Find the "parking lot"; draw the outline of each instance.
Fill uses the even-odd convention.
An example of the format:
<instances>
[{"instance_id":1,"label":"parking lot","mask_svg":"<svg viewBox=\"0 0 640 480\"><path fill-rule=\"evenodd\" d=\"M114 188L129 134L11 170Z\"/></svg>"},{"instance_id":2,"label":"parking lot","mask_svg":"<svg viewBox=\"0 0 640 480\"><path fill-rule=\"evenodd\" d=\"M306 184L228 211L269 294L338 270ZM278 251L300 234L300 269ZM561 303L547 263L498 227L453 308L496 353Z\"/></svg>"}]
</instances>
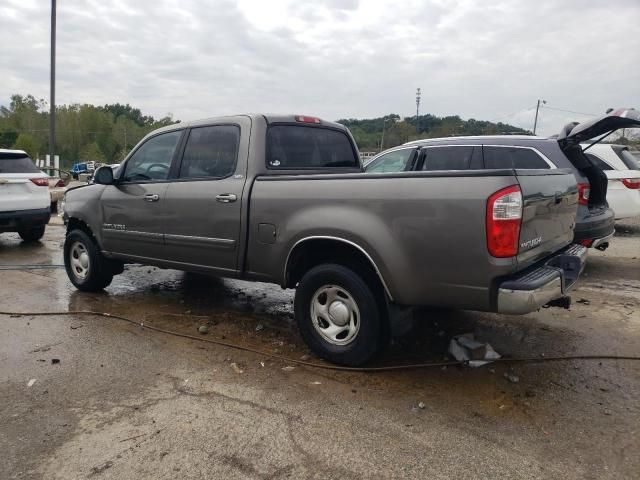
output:
<instances>
[{"instance_id":1,"label":"parking lot","mask_svg":"<svg viewBox=\"0 0 640 480\"><path fill-rule=\"evenodd\" d=\"M640 469L640 363L629 361L574 361L535 363L499 363L476 369L453 367L374 373L332 371L298 366L251 353L154 332L113 319L84 316L1 316L0 330L0 479L150 478L572 478L615 479L636 477ZM175 271L132 265L102 294L88 294L74 290L62 268L2 270L1 311L35 311L91 310L121 315L168 330L199 336L199 327L207 324L209 331L203 338L218 339L297 359L310 355L293 324L292 293L276 286L199 277ZM463 311L422 310L416 313L416 330L408 337L396 339L379 365L443 361L449 339L457 333L473 332L506 357L543 357L584 354L637 355L640 348L640 221L618 223L616 238L607 252L593 251L570 310L546 309L520 318ZM24 246L16 233L0 235L0 265L62 265L63 226L50 224L42 242Z\"/></svg>"}]
</instances>

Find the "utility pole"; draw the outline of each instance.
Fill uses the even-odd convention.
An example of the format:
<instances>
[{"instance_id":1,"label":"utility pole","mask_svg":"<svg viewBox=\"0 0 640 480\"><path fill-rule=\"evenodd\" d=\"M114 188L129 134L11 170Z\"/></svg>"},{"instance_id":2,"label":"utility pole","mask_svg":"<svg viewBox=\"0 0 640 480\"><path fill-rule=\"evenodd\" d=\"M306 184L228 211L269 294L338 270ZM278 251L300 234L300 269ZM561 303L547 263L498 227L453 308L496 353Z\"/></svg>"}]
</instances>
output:
<instances>
[{"instance_id":1,"label":"utility pole","mask_svg":"<svg viewBox=\"0 0 640 480\"><path fill-rule=\"evenodd\" d=\"M541 104L546 104L546 101L544 100L538 99L537 104L535 117L534 124L533 133L535 136L537 127L539 111L541 102L543 103Z\"/></svg>"},{"instance_id":2,"label":"utility pole","mask_svg":"<svg viewBox=\"0 0 640 480\"><path fill-rule=\"evenodd\" d=\"M49 148L50 162L54 162L55 148L55 65L56 43L56 0L52 0L51 7L51 43L50 48L51 52L50 75L50 107L49 130Z\"/></svg>"},{"instance_id":3,"label":"utility pole","mask_svg":"<svg viewBox=\"0 0 640 480\"><path fill-rule=\"evenodd\" d=\"M419 114L419 109L421 98L421 88L417 88L416 93L416 121L418 120Z\"/></svg>"},{"instance_id":4,"label":"utility pole","mask_svg":"<svg viewBox=\"0 0 640 480\"><path fill-rule=\"evenodd\" d=\"M381 139L380 146L380 151L384 150L383 149L384 137L385 129L385 125L387 120L386 115L383 119L383 126Z\"/></svg>"}]
</instances>

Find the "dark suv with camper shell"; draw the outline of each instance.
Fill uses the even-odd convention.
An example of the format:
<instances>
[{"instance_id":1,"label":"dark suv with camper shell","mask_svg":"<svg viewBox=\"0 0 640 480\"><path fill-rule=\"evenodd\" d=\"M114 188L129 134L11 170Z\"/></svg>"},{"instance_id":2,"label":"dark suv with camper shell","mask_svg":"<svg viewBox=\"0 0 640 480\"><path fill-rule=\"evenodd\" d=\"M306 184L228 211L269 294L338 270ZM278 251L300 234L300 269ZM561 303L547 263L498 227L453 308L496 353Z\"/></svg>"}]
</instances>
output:
<instances>
[{"instance_id":1,"label":"dark suv with camper shell","mask_svg":"<svg viewBox=\"0 0 640 480\"><path fill-rule=\"evenodd\" d=\"M580 144L622 128L640 127L640 113L633 109L619 109L602 117L580 124L573 123L565 126L560 135L550 138L507 135L437 138L414 141L386 151L375 157L364 166L367 173L382 173L406 171L434 171L504 169L527 170L570 169L574 174L579 188L579 205L573 239L584 246L605 250L614 232L614 213L606 202L607 178L603 171L586 156Z\"/></svg>"}]
</instances>

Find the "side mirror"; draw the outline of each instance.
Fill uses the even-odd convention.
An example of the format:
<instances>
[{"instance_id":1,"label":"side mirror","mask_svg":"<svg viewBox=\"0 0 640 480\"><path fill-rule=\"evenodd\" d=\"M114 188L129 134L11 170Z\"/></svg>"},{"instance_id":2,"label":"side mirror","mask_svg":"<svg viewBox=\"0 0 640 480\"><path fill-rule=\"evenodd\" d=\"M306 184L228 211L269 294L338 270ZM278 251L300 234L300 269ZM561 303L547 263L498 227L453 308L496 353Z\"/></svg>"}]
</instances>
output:
<instances>
[{"instance_id":1,"label":"side mirror","mask_svg":"<svg viewBox=\"0 0 640 480\"><path fill-rule=\"evenodd\" d=\"M94 174L93 180L95 184L110 185L114 184L114 177L112 168L108 166L104 166L97 169Z\"/></svg>"}]
</instances>

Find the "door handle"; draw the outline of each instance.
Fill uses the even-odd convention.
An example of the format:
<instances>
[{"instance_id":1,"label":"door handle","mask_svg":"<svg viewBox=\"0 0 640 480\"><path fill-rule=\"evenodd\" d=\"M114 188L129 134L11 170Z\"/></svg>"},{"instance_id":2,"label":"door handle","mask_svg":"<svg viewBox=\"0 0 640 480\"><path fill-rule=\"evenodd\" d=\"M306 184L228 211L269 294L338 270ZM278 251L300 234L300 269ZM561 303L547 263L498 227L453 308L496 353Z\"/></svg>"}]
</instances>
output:
<instances>
[{"instance_id":1,"label":"door handle","mask_svg":"<svg viewBox=\"0 0 640 480\"><path fill-rule=\"evenodd\" d=\"M225 193L227 194L220 194L215 197L218 202L225 203L229 203L234 202L237 200L237 196L234 194Z\"/></svg>"},{"instance_id":2,"label":"door handle","mask_svg":"<svg viewBox=\"0 0 640 480\"><path fill-rule=\"evenodd\" d=\"M145 201L150 202L155 202L159 200L159 195L157 194L146 194L144 197Z\"/></svg>"}]
</instances>

